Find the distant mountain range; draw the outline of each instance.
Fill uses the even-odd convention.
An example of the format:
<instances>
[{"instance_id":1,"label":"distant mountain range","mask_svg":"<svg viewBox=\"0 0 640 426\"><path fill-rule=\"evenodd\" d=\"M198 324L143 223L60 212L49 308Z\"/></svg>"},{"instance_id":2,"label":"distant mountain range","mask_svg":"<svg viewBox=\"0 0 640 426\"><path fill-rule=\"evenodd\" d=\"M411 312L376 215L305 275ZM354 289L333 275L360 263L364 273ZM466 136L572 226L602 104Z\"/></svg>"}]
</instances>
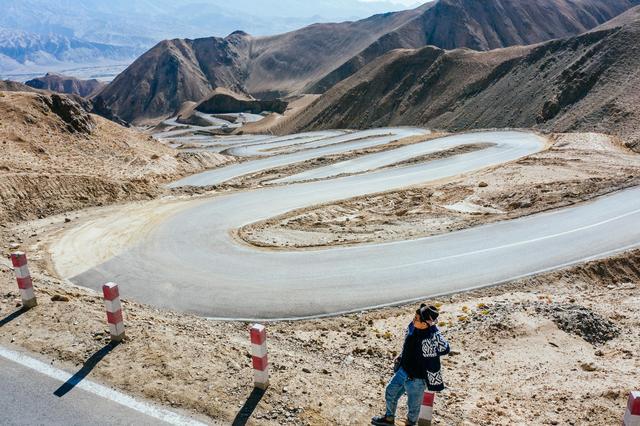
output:
<instances>
[{"instance_id":1,"label":"distant mountain range","mask_svg":"<svg viewBox=\"0 0 640 426\"><path fill-rule=\"evenodd\" d=\"M15 71L35 66L45 67L49 66L53 69L57 64L66 63L77 63L81 64L111 61L132 60L145 50L137 47L118 46L85 41L78 38L52 34L44 35L16 30L10 30L0 27L0 69L7 71Z\"/></svg>"},{"instance_id":2,"label":"distant mountain range","mask_svg":"<svg viewBox=\"0 0 640 426\"><path fill-rule=\"evenodd\" d=\"M225 38L177 39L162 42L143 55L107 87L100 95L116 114L129 121L166 116L176 112L185 101L202 101L218 86L262 98L269 98L304 93L322 93L385 53L398 48L418 48L430 44L448 49L464 47L480 50L485 50L523 44L529 44L582 33L601 24L634 6L639 0L452 0L439 0L412 10L376 15L360 21L337 24L317 24L295 31L270 37L255 37L238 31Z\"/></svg>"}]
</instances>

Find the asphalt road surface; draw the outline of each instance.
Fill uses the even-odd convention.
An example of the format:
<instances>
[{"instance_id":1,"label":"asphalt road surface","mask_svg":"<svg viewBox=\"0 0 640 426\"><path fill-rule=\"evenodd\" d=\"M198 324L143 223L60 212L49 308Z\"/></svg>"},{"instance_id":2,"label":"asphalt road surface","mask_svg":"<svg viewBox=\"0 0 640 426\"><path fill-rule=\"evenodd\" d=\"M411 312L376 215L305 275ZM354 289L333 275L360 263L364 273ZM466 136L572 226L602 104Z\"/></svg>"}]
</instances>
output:
<instances>
[{"instance_id":1,"label":"asphalt road surface","mask_svg":"<svg viewBox=\"0 0 640 426\"><path fill-rule=\"evenodd\" d=\"M408 150L419 156L426 150L480 142L492 144L488 148L430 162L313 182L270 187L195 201L160 223L138 244L104 263L72 278L74 283L97 289L106 281L119 282L124 296L155 305L217 318L258 319L300 318L340 313L404 302L503 282L603 256L640 245L640 189L631 189L569 208L438 236L407 241L308 251L268 251L245 245L233 239L230 232L247 224L310 205L418 184L514 160L543 149L545 141L535 134L520 132L486 132L460 135L409 146L398 153L389 152L387 163L408 156ZM399 135L377 136L370 133L362 140L357 133L350 136L358 142L325 145L318 148L256 160L202 174L183 183L213 184L264 167L264 162L289 162L293 156L324 152L328 149L350 149L357 143L385 143ZM371 160L364 157L357 160L358 166L349 165L351 172L385 164L376 153ZM419 130L399 129L402 136Z\"/></svg>"},{"instance_id":2,"label":"asphalt road surface","mask_svg":"<svg viewBox=\"0 0 640 426\"><path fill-rule=\"evenodd\" d=\"M308 173L301 177L334 176L346 170L356 175L312 182L269 187L195 201L159 223L138 244L103 263L71 278L74 283L96 289L104 282L118 282L124 297L159 306L216 318L253 319L291 319L329 315L406 302L500 283L608 255L640 245L640 188L630 189L572 207L509 221L500 222L448 234L414 240L306 251L273 251L257 249L234 240L230 232L245 225L306 206L419 184L515 160L545 148L545 140L532 133L508 131L463 134L412 145L383 155L375 154ZM319 143L317 148L263 158L211 171L182 180L175 185L212 185L240 175L341 149L347 150L359 145L387 143L395 138L420 133L419 129L384 129L392 134L384 136L371 132L329 137L342 141L336 145ZM425 163L361 173L373 166L378 167L415 155L472 143L489 143L488 148Z\"/></svg>"},{"instance_id":3,"label":"asphalt road surface","mask_svg":"<svg viewBox=\"0 0 640 426\"><path fill-rule=\"evenodd\" d=\"M63 388L64 382L50 376L65 373L30 358L26 358L20 354L0 348L0 425L85 425L89 424L104 425L132 425L203 424L135 400L118 393L113 399L108 397L111 393L107 388L85 381L85 385L92 389L105 390L105 395L101 396L77 386L60 396L55 395ZM141 403L150 415L117 402L118 395L129 402L134 401L133 406ZM35 365L43 371L27 367L21 362L15 362L4 357L2 353L13 355Z\"/></svg>"}]
</instances>

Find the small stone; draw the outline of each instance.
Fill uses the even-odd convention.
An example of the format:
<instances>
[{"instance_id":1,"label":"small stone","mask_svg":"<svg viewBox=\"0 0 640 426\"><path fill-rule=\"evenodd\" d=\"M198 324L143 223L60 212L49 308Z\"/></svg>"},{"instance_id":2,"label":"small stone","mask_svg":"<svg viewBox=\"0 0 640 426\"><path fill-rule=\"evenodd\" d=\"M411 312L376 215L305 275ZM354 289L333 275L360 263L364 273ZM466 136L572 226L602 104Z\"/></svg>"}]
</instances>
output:
<instances>
[{"instance_id":1,"label":"small stone","mask_svg":"<svg viewBox=\"0 0 640 426\"><path fill-rule=\"evenodd\" d=\"M481 188L485 188L488 187L488 183L487 183L483 181L481 182L477 185Z\"/></svg>"},{"instance_id":2,"label":"small stone","mask_svg":"<svg viewBox=\"0 0 640 426\"><path fill-rule=\"evenodd\" d=\"M71 219L69 218L65 218L64 222L67 223L71 222Z\"/></svg>"},{"instance_id":3,"label":"small stone","mask_svg":"<svg viewBox=\"0 0 640 426\"><path fill-rule=\"evenodd\" d=\"M582 371L583 370L589 372L591 372L596 371L596 367L592 364L594 363L585 363L587 362L581 364Z\"/></svg>"},{"instance_id":4,"label":"small stone","mask_svg":"<svg viewBox=\"0 0 640 426\"><path fill-rule=\"evenodd\" d=\"M69 297L61 295L55 294L57 295L52 296L51 299L54 302L69 302Z\"/></svg>"},{"instance_id":5,"label":"small stone","mask_svg":"<svg viewBox=\"0 0 640 426\"><path fill-rule=\"evenodd\" d=\"M306 368L304 368L301 370L305 373L311 373L311 370L305 367Z\"/></svg>"}]
</instances>

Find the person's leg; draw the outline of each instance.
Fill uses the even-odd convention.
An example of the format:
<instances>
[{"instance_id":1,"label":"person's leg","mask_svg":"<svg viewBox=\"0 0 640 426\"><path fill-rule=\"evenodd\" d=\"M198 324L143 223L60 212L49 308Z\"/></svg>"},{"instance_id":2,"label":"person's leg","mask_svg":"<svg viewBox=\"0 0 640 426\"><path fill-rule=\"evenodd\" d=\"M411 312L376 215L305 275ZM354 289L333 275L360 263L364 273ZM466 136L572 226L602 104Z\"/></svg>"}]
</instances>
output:
<instances>
[{"instance_id":1,"label":"person's leg","mask_svg":"<svg viewBox=\"0 0 640 426\"><path fill-rule=\"evenodd\" d=\"M386 417L395 417L398 401L405 391L405 383L407 380L407 374L401 367L394 375L388 384L385 391L386 409Z\"/></svg>"},{"instance_id":2,"label":"person's leg","mask_svg":"<svg viewBox=\"0 0 640 426\"><path fill-rule=\"evenodd\" d=\"M407 380L405 383L405 387L407 395L408 401L408 414L407 418L411 424L417 424L424 393L426 386L425 380L419 379L412 380Z\"/></svg>"}]
</instances>

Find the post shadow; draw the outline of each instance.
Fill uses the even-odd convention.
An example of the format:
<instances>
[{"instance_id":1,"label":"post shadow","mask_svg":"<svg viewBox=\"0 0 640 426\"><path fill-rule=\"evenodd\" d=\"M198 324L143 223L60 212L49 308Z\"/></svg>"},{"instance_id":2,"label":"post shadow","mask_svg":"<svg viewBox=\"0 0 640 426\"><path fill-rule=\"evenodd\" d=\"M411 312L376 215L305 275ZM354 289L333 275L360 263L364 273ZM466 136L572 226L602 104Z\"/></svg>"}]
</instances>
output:
<instances>
[{"instance_id":1,"label":"post shadow","mask_svg":"<svg viewBox=\"0 0 640 426\"><path fill-rule=\"evenodd\" d=\"M62 397L70 391L86 377L100 361L116 347L121 343L119 342L110 342L90 357L83 365L81 369L77 372L55 391L54 396Z\"/></svg>"},{"instance_id":2,"label":"post shadow","mask_svg":"<svg viewBox=\"0 0 640 426\"><path fill-rule=\"evenodd\" d=\"M249 397L240 410L237 414L231 426L242 426L246 425L246 424L264 395L266 391L262 389L254 388Z\"/></svg>"},{"instance_id":3,"label":"post shadow","mask_svg":"<svg viewBox=\"0 0 640 426\"><path fill-rule=\"evenodd\" d=\"M1 320L0 321L0 327L1 327L23 315L28 310L23 307L9 315Z\"/></svg>"}]
</instances>

